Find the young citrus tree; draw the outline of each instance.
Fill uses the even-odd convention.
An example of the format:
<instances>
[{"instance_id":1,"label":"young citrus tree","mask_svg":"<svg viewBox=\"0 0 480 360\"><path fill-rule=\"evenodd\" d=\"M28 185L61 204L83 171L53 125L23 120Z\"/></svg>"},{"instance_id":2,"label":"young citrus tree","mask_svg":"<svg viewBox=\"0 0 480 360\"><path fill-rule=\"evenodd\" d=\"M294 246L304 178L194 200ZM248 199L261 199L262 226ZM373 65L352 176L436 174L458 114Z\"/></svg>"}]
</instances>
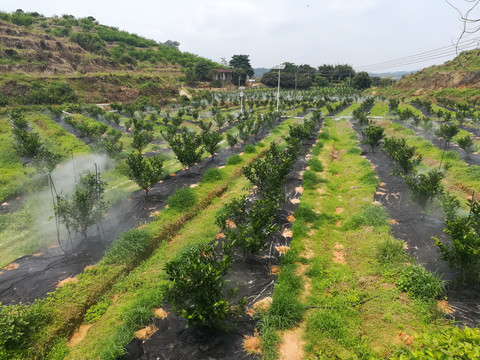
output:
<instances>
[{"instance_id":1,"label":"young citrus tree","mask_svg":"<svg viewBox=\"0 0 480 360\"><path fill-rule=\"evenodd\" d=\"M383 144L382 151L386 153L396 164L397 168L393 171L405 175L412 173L417 165L419 165L422 160L422 155L416 155L416 146L408 146L405 138L387 137L383 139Z\"/></svg>"},{"instance_id":2,"label":"young citrus tree","mask_svg":"<svg viewBox=\"0 0 480 360\"><path fill-rule=\"evenodd\" d=\"M466 153L466 157L467 159L471 156L469 155L473 153L477 151L477 147L470 136L468 135L463 136L465 137L458 138L457 142L460 148L462 148Z\"/></svg>"},{"instance_id":3,"label":"young citrus tree","mask_svg":"<svg viewBox=\"0 0 480 360\"><path fill-rule=\"evenodd\" d=\"M62 223L69 229L81 234L83 240L87 240L87 231L90 226L96 224L101 220L103 212L107 209L107 205L104 200L104 194L106 183L100 179L99 174L88 171L81 175L79 183L76 186L72 195L58 195L56 210Z\"/></svg>"},{"instance_id":4,"label":"young citrus tree","mask_svg":"<svg viewBox=\"0 0 480 360\"><path fill-rule=\"evenodd\" d=\"M237 289L229 289L224 275L231 268L232 258L229 249L224 249L223 255L216 253L216 243L208 245L196 245L188 248L176 258L166 264L166 272L171 282L166 293L166 299L172 306L173 310L187 321L187 326L194 325L201 325L213 328L228 328L228 321L242 314L246 304L246 299L241 299L237 304L233 304L232 299Z\"/></svg>"},{"instance_id":5,"label":"young citrus tree","mask_svg":"<svg viewBox=\"0 0 480 360\"><path fill-rule=\"evenodd\" d=\"M480 277L480 204L473 199L469 203L471 210L469 216L463 217L459 216L446 220L446 227L445 231L450 237L451 243L444 243L437 238L433 238L437 247L441 258L446 261L451 268L457 271L462 282L467 283L477 281Z\"/></svg>"},{"instance_id":6,"label":"young citrus tree","mask_svg":"<svg viewBox=\"0 0 480 360\"><path fill-rule=\"evenodd\" d=\"M136 182L145 192L145 196L148 196L148 193L158 181L160 181L162 177L163 163L163 159L158 155L153 157L147 158L143 157L141 153L130 153L127 158L126 162L129 167L129 175L130 179Z\"/></svg>"},{"instance_id":7,"label":"young citrus tree","mask_svg":"<svg viewBox=\"0 0 480 360\"><path fill-rule=\"evenodd\" d=\"M264 199L257 200L252 206L247 209L248 202L245 196L234 200L224 206L221 211L217 214L216 223L222 230L230 246L240 248L246 253L257 253L265 246L267 237L274 232L277 228L274 221L274 218L279 206L278 199L269 197Z\"/></svg>"},{"instance_id":8,"label":"young citrus tree","mask_svg":"<svg viewBox=\"0 0 480 360\"><path fill-rule=\"evenodd\" d=\"M421 205L423 209L438 195L442 194L444 190L441 181L444 177L444 173L436 169L432 169L425 173L418 174L404 177L408 188L412 191L414 200Z\"/></svg>"},{"instance_id":9,"label":"young citrus tree","mask_svg":"<svg viewBox=\"0 0 480 360\"><path fill-rule=\"evenodd\" d=\"M194 131L190 131L186 129L183 129L182 133L174 135L169 143L171 148L178 160L188 171L191 166L199 162L203 153L202 138L199 134L198 136Z\"/></svg>"},{"instance_id":10,"label":"young citrus tree","mask_svg":"<svg viewBox=\"0 0 480 360\"><path fill-rule=\"evenodd\" d=\"M371 147L372 154L374 152L375 148L379 146L384 136L384 129L380 126L374 125L370 125L362 129L362 134L363 140L362 138L361 144L368 145Z\"/></svg>"}]
</instances>

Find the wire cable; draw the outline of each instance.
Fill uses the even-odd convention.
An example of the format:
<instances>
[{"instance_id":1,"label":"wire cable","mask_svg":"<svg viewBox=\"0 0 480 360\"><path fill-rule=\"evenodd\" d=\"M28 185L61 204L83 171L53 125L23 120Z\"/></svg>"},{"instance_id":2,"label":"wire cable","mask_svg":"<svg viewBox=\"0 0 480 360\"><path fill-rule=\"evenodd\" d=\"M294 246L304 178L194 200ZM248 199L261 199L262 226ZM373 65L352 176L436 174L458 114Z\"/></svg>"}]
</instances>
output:
<instances>
[{"instance_id":1,"label":"wire cable","mask_svg":"<svg viewBox=\"0 0 480 360\"><path fill-rule=\"evenodd\" d=\"M426 61L439 59L455 55L458 53L458 47L465 50L471 50L477 48L480 42L480 38L471 39L462 41L457 45L459 46L450 45L431 50L416 54L395 59L366 65L358 66L357 69L364 71L373 71L404 66L414 64L421 63Z\"/></svg>"}]
</instances>

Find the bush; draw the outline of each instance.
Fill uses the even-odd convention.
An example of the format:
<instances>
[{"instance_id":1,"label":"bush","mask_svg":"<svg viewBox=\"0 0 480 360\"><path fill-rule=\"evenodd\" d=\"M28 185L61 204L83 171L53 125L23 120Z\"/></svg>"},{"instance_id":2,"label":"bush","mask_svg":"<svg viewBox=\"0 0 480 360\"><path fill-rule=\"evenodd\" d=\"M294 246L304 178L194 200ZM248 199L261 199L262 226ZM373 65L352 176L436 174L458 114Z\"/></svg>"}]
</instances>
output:
<instances>
[{"instance_id":1,"label":"bush","mask_svg":"<svg viewBox=\"0 0 480 360\"><path fill-rule=\"evenodd\" d=\"M323 172L324 168L323 169L323 165L320 160L316 159L312 159L308 161L308 166L310 166L310 169L316 172Z\"/></svg>"},{"instance_id":2,"label":"bush","mask_svg":"<svg viewBox=\"0 0 480 360\"><path fill-rule=\"evenodd\" d=\"M213 167L211 167L204 173L202 182L203 181L204 182L210 183L222 180L223 178L223 174L220 169Z\"/></svg>"},{"instance_id":3,"label":"bush","mask_svg":"<svg viewBox=\"0 0 480 360\"><path fill-rule=\"evenodd\" d=\"M256 148L255 145L251 144L249 144L245 146L244 151L246 153L254 153L256 152Z\"/></svg>"},{"instance_id":4,"label":"bush","mask_svg":"<svg viewBox=\"0 0 480 360\"><path fill-rule=\"evenodd\" d=\"M75 33L71 35L70 40L76 43L81 47L86 50L95 53L100 53L105 50L106 46L105 42L96 34L84 32L78 32L80 33Z\"/></svg>"},{"instance_id":5,"label":"bush","mask_svg":"<svg viewBox=\"0 0 480 360\"><path fill-rule=\"evenodd\" d=\"M397 280L396 284L400 290L407 292L410 297L417 300L428 303L434 301L443 292L445 285L438 275L430 272L420 265L410 265L404 267L401 271Z\"/></svg>"},{"instance_id":6,"label":"bush","mask_svg":"<svg viewBox=\"0 0 480 360\"><path fill-rule=\"evenodd\" d=\"M234 154L227 158L226 165L236 165L243 162L243 160L241 156L237 154Z\"/></svg>"},{"instance_id":7,"label":"bush","mask_svg":"<svg viewBox=\"0 0 480 360\"><path fill-rule=\"evenodd\" d=\"M330 138L330 133L327 132L327 131L323 131L319 133L318 138L318 139L323 140L329 140Z\"/></svg>"},{"instance_id":8,"label":"bush","mask_svg":"<svg viewBox=\"0 0 480 360\"><path fill-rule=\"evenodd\" d=\"M36 332L37 329L45 323L47 319L47 314L37 302L30 306L22 304L5 306L0 304L0 350L4 349L9 350L16 348L23 347Z\"/></svg>"},{"instance_id":9,"label":"bush","mask_svg":"<svg viewBox=\"0 0 480 360\"><path fill-rule=\"evenodd\" d=\"M197 200L197 196L193 189L188 187L184 187L175 191L175 193L168 198L167 202L170 209L180 212L188 210L196 204Z\"/></svg>"}]
</instances>

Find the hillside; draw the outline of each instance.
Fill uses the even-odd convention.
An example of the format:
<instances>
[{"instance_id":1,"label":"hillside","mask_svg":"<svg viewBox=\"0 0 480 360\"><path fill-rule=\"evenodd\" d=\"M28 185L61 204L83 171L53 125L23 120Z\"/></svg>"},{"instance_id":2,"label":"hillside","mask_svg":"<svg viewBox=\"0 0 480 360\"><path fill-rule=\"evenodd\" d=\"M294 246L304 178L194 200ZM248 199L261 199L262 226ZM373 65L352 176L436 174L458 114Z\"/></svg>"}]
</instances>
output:
<instances>
[{"instance_id":1,"label":"hillside","mask_svg":"<svg viewBox=\"0 0 480 360\"><path fill-rule=\"evenodd\" d=\"M212 61L178 49L178 42L168 40L162 43L120 30L118 28L101 25L92 17L77 19L71 15L49 18L36 13L25 13L18 11L12 14L0 12L0 73L2 77L0 81L0 105L51 103L38 98L38 91L51 92L50 84L55 88L62 87L55 82L63 82L64 93L74 93L79 100L89 102L131 101L139 96L150 96L153 88L141 90L141 86L149 80L156 86L162 88L162 97L178 93L176 85L183 75L185 69L193 67L199 63L206 63L210 67L220 66Z\"/></svg>"},{"instance_id":2,"label":"hillside","mask_svg":"<svg viewBox=\"0 0 480 360\"><path fill-rule=\"evenodd\" d=\"M450 92L453 97L458 96L467 89L475 89L480 90L480 50L472 50L470 51L462 52L458 57L441 65L432 66L424 69L412 74L403 76L401 80L395 85L394 89L409 92L413 95L423 95L434 92L441 93Z\"/></svg>"}]
</instances>

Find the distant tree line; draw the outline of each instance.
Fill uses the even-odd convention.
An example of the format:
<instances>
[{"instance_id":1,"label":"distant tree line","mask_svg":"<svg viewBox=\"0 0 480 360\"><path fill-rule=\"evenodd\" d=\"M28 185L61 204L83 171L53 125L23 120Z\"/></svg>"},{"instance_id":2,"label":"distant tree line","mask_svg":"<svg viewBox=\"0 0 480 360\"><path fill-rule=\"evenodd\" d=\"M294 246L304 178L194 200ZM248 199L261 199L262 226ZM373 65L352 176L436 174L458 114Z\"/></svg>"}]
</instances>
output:
<instances>
[{"instance_id":1,"label":"distant tree line","mask_svg":"<svg viewBox=\"0 0 480 360\"><path fill-rule=\"evenodd\" d=\"M285 89L306 89L312 86L324 87L339 84L344 84L349 85L359 90L366 89L373 85L378 86L383 84L380 78L371 78L368 73L364 72L356 73L354 69L349 64L337 65L331 65L325 64L315 68L307 64L297 65L290 62L284 62L285 69L281 71L281 86ZM275 88L278 84L278 70L272 70L263 74L261 81L264 85Z\"/></svg>"}]
</instances>

